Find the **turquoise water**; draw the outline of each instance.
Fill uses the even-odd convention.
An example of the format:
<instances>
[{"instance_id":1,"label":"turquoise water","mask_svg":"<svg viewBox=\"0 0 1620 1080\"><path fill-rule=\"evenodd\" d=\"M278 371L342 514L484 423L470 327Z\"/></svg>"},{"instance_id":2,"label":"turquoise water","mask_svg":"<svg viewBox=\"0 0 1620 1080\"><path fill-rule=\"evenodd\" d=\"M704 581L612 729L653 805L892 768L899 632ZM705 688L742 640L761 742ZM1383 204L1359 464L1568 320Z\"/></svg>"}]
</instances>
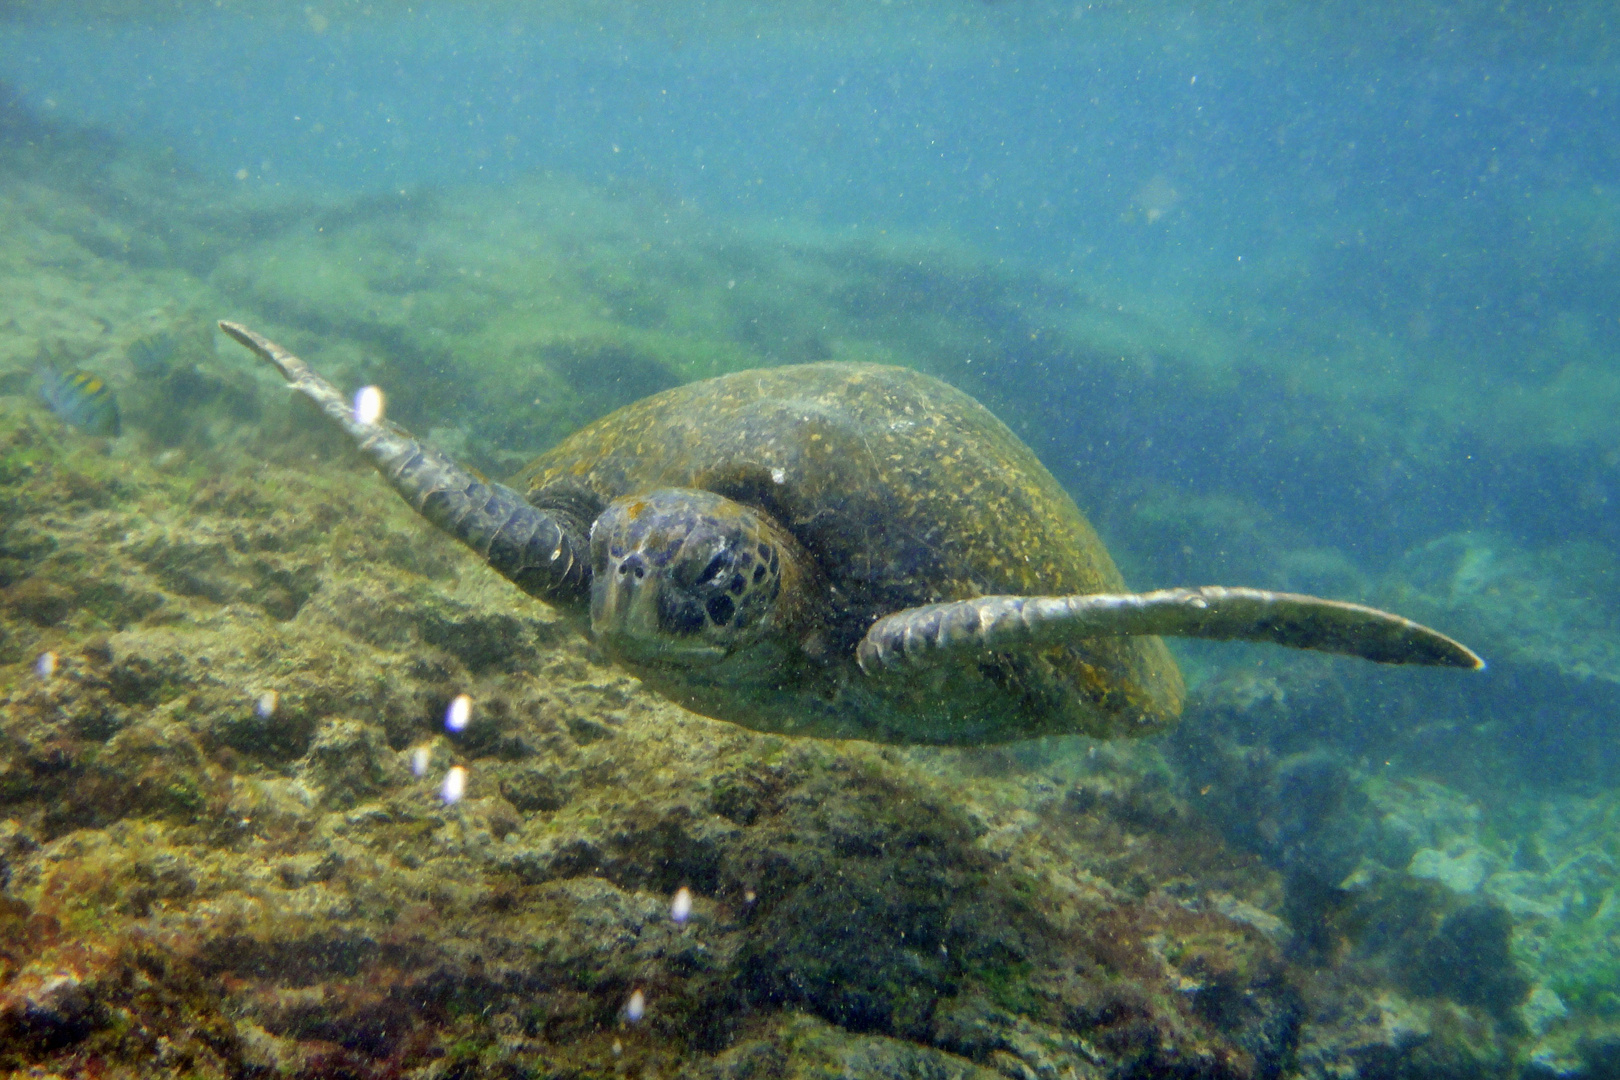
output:
<instances>
[{"instance_id":1,"label":"turquoise water","mask_svg":"<svg viewBox=\"0 0 1620 1080\"><path fill-rule=\"evenodd\" d=\"M1376 668L1245 645L1176 643L1191 695L1180 730L1141 749L1035 742L981 757L874 757L860 767L1029 785L973 806L1024 807L1045 823L1096 813L1177 836L1162 861L1119 873L1117 902L1220 893L1288 926L1272 943L1312 1019L1232 1036L1219 1005L1186 1007L1276 1068L1232 1074L1610 1076L1620 1055L1620 848L1620 179L1620 59L1607 6L1041 3L1029 0L867 4L0 3L0 197L6 201L0 395L39 418L37 370L86 371L116 389L125 434L102 445L81 429L50 436L87 476L121 461L152 471L101 498L64 481L61 514L20 510L46 444L8 436L6 516L57 533L0 543L0 650L13 687L60 670L113 696L115 720L73 720L73 740L155 720L167 689L221 679L144 660L147 683L116 674L126 635L211 627L244 605L292 629L325 618L367 649L424 650L397 697L306 687L302 734L265 743L195 718L201 752L222 775L296 780L330 816L407 789L404 764L348 801L319 795L344 754L409 754L461 687L456 679L545 683L512 656L575 638L447 604L496 603L446 584L453 560L407 530L354 540L333 520L309 532L315 496L278 472L273 495L154 494L169 476L250 485L258 465L366 491L371 483L211 322L237 318L293 346L344 386L380 383L393 417L490 476L503 476L586 421L669 385L753 367L836 359L908 364L968 390L1029 444L1096 525L1131 586L1253 585L1376 604L1438 627L1482 652L1481 676ZM751 938L731 841L704 834L701 858L636 844L591 863L634 906L690 883L744 939L728 994L680 986L702 1032L663 1065L693 1068L796 1008L850 1036L872 1033L988 1067L1006 1047L917 1001L975 999L1092 1040L1092 1013L1040 979L1039 948L987 975L1000 941L955 970L900 950L870 971L772 927ZM1416 1002L1424 1025L1473 1049L1380 1064L1324 1037L1331 980ZM152 507L193 507L199 538L129 547L154 595L217 606L170 619L128 583L91 591L65 554L115 532L97 512L137 513L184 532ZM17 752L37 781L0 788L22 852L158 812L19 809L56 799L42 752ZM355 629L319 606L346 586L345 542L414 577L386 595L429 629ZM746 743L686 777L738 828L776 815L779 774L732 774L722 760L776 761L777 745ZM568 1032L629 1030L615 1006L635 980L611 965L570 985L587 1005L548 1003ZM979 846L1026 869L1061 851L1096 875L1109 831L1025 848L1002 819ZM514 837L568 804L583 767L572 759L542 780L513 781ZM977 828L928 822L878 782L859 812L942 850ZM272 1010L254 1016L277 1038L333 1042L371 1063L409 1054L380 1034L352 1038ZM474 779L546 741L530 732L453 743ZM113 1024L85 1018L11 1058L0 1007L0 1066L31 1066ZM832 936L841 924L805 893L763 913ZM530 854L501 863L502 881L584 881ZM975 904L955 895L925 913L932 945ZM1206 850L1270 876L1247 892L1210 868ZM265 646L239 693L260 702L278 677ZM636 791L661 756L625 754L630 774L591 785ZM892 857L897 890L928 888L927 860ZM591 653L540 667L621 701L582 675ZM333 553L285 567L266 554L331 543ZM39 911L38 870L18 871L16 898ZM1185 1064L1142 1058L1119 1075L1169 1075ZM584 747L603 737L578 716L559 725ZM912 925L890 909L851 939ZM319 751L352 720L361 750ZM729 736L686 734L709 751Z\"/></svg>"},{"instance_id":2,"label":"turquoise water","mask_svg":"<svg viewBox=\"0 0 1620 1080\"><path fill-rule=\"evenodd\" d=\"M44 115L94 123L243 189L390 192L443 184L501 184L537 171L656 194L723 219L811 224L852 236L923 232L953 236L996 257L1178 304L1278 352L1344 366L1347 385L1445 368L1442 387L1462 399L1532 392L1620 342L1608 270L1617 94L1598 15L1572 11L1550 26L1513 14L1437 11L1378 21L1342 11L1122 9L1109 5L997 5L768 8L566 9L433 5L267 9L163 18L12 20L0 53L7 82ZM1217 434L1205 457L1244 455L1239 475L1179 455L1227 417L1194 417L1195 432L1157 432L1140 466L1158 475L1242 485L1310 520L1341 514L1339 542L1406 545L1435 523L1459 529L1496 510L1538 538L1592 532L1614 541L1613 516L1584 510L1614 484L1600 459L1517 462L1505 477L1472 431L1445 431L1446 479L1337 506L1358 477L1267 468ZM1384 524L1420 496L1437 521ZM1364 371L1348 335L1380 352Z\"/></svg>"}]
</instances>

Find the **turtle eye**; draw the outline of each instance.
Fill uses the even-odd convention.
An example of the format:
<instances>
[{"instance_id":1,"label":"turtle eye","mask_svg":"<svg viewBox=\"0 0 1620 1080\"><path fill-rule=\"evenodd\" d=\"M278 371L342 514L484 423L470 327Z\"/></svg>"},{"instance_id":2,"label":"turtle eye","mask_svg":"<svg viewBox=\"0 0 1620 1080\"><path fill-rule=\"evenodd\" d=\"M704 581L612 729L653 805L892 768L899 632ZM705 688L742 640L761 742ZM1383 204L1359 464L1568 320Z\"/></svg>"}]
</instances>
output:
<instances>
[{"instance_id":1,"label":"turtle eye","mask_svg":"<svg viewBox=\"0 0 1620 1080\"><path fill-rule=\"evenodd\" d=\"M715 579L725 567L728 561L726 551L722 547L711 559L696 581L696 585L704 585Z\"/></svg>"},{"instance_id":2,"label":"turtle eye","mask_svg":"<svg viewBox=\"0 0 1620 1080\"><path fill-rule=\"evenodd\" d=\"M710 619L716 626L724 626L731 618L735 610L735 605L729 596L723 593L710 599L706 605L706 609Z\"/></svg>"}]
</instances>

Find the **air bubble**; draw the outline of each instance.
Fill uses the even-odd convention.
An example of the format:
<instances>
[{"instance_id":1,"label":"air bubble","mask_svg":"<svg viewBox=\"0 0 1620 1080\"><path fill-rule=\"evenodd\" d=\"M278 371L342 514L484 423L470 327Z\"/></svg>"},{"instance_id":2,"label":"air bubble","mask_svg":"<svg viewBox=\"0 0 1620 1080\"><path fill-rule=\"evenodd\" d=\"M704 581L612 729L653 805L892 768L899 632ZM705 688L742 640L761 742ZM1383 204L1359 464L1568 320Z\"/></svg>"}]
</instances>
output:
<instances>
[{"instance_id":1,"label":"air bubble","mask_svg":"<svg viewBox=\"0 0 1620 1080\"><path fill-rule=\"evenodd\" d=\"M685 925L692 913L693 897L689 888L682 886L675 892L671 905L671 918L677 925Z\"/></svg>"},{"instance_id":2,"label":"air bubble","mask_svg":"<svg viewBox=\"0 0 1620 1080\"><path fill-rule=\"evenodd\" d=\"M355 396L353 413L356 423L368 426L377 424L383 418L385 402L384 395L380 388L374 385L368 385L358 390Z\"/></svg>"},{"instance_id":3,"label":"air bubble","mask_svg":"<svg viewBox=\"0 0 1620 1080\"><path fill-rule=\"evenodd\" d=\"M465 793L467 778L467 770L462 766L453 766L446 774L441 789L441 797L447 805L452 805L460 801Z\"/></svg>"},{"instance_id":4,"label":"air bubble","mask_svg":"<svg viewBox=\"0 0 1620 1080\"><path fill-rule=\"evenodd\" d=\"M458 695L450 702L445 715L445 727L452 732L460 732L466 729L470 721L472 705L472 700L469 695L463 693Z\"/></svg>"}]
</instances>

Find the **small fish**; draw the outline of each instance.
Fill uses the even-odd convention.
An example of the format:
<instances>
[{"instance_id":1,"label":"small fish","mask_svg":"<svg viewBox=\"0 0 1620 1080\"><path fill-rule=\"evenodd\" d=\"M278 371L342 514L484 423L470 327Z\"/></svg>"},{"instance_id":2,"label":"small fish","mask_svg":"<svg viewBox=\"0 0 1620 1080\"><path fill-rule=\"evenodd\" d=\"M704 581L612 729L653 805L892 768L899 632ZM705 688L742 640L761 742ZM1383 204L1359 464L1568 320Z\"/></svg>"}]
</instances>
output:
<instances>
[{"instance_id":1,"label":"small fish","mask_svg":"<svg viewBox=\"0 0 1620 1080\"><path fill-rule=\"evenodd\" d=\"M169 362L176 351L177 343L173 335L167 331L158 331L138 338L128 346L126 354L136 375L142 378L160 378L167 374Z\"/></svg>"},{"instance_id":2,"label":"small fish","mask_svg":"<svg viewBox=\"0 0 1620 1080\"><path fill-rule=\"evenodd\" d=\"M66 422L92 435L114 437L121 433L121 420L116 398L110 386L99 376L83 371L61 372L49 367L38 369L42 380L40 392L42 398L53 413Z\"/></svg>"}]
</instances>

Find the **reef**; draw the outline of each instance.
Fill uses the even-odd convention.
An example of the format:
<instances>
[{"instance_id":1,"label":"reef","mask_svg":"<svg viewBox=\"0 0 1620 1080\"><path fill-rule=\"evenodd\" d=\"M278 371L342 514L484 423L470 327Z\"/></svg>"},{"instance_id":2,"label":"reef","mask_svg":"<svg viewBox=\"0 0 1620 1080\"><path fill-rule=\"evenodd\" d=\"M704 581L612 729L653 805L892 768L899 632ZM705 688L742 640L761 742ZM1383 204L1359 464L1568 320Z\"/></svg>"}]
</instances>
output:
<instances>
[{"instance_id":1,"label":"reef","mask_svg":"<svg viewBox=\"0 0 1620 1080\"><path fill-rule=\"evenodd\" d=\"M98 1068L102 1075L235 1075L258 1068L299 1076L690 1069L732 1075L767 1060L797 1071L854 1055L968 1073L1004 1061L1042 1068L1235 1076L1277 1075L1289 1059L1304 1009L1267 905L1274 877L1228 851L1147 773L1064 778L963 776L960 763L852 745L765 737L680 712L603 664L574 629L429 532L363 472L334 461L317 471L264 464L206 477L108 457L24 407L0 412L6 480L3 698L4 982L0 984L0 1058L7 1067ZM443 711L457 692L476 703L465 731L446 732ZM468 769L466 798L447 805L439 783L452 764ZM672 922L669 897L683 885L697 896L690 922ZM647 1012L631 1023L625 1003L639 989Z\"/></svg>"},{"instance_id":2,"label":"reef","mask_svg":"<svg viewBox=\"0 0 1620 1080\"><path fill-rule=\"evenodd\" d=\"M0 189L0 363L0 1068L66 1076L508 1077L555 1076L1597 1077L1612 1074L1620 1032L1610 743L1616 619L1591 585L1613 578L1596 530L1553 541L1459 530L1414 538L1392 527L1369 544L1398 553L1375 572L1236 481L1190 492L1124 460L1176 416L1221 417L1275 371L1240 359L1245 341L1167 311L1122 305L935 241L858 242L724 227L648 195L610 196L542 176L509 188L329 200L212 188L167 161L5 111ZM1463 688L1321 658L1182 650L1195 693L1182 728L1166 742L1120 745L1053 739L991 750L931 751L767 737L677 710L605 663L574 627L419 522L308 410L213 335L216 316L248 317L346 382L384 385L391 414L497 476L594 414L674 382L754 365L836 357L912 363L954 380L998 407L1092 505L1135 581L1237 580L1384 600L1478 643L1508 681ZM1388 468L1418 441L1362 399L1329 444L1314 424L1350 392L1331 373L1264 400L1259 414L1294 418L1279 438L1328 470ZM98 440L52 417L32 391L39 362L97 371L117 387L126 433ZM1065 400L1127 400L1079 435ZM1242 455L1254 430L1209 426L1222 451ZM445 709L461 693L474 703L465 730L446 730ZM463 797L443 797L450 768L466 769ZM694 894L690 919L672 918L673 893Z\"/></svg>"}]
</instances>

